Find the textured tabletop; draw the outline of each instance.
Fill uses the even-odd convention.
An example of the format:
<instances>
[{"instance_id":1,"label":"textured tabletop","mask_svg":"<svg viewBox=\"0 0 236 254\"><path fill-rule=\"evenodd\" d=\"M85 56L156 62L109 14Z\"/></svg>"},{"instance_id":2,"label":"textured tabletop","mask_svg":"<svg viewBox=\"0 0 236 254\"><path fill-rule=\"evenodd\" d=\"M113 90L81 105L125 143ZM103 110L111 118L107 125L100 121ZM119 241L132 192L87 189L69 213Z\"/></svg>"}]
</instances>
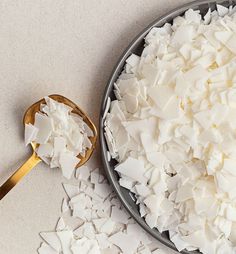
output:
<instances>
[{"instance_id":1,"label":"textured tabletop","mask_svg":"<svg viewBox=\"0 0 236 254\"><path fill-rule=\"evenodd\" d=\"M98 125L99 111L103 92L112 70L122 52L137 34L141 31L151 22L159 16L176 7L190 1L186 0L49 0L1 0L0 5L0 99L1 104L0 123L0 138L1 142L0 153L0 182L4 181L30 155L31 149L24 146L22 118L25 110L34 102L46 95L57 93L66 96L82 107ZM66 182L59 170L51 169L40 163L27 177L11 191L7 197L0 202L0 254L31 254L35 253L41 242L38 232L42 231L53 230L60 213L61 200L64 195L61 183ZM96 167L100 165L99 147L88 164ZM166 253L173 253L171 250Z\"/></svg>"}]
</instances>

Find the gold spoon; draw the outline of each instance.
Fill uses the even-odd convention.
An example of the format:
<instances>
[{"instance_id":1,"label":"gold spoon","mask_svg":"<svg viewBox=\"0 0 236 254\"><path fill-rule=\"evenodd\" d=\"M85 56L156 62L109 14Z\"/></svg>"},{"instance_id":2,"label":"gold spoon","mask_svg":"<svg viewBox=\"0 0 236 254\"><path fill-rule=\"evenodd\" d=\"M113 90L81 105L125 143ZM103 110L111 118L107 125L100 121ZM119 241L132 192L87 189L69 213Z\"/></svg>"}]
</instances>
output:
<instances>
[{"instance_id":1,"label":"gold spoon","mask_svg":"<svg viewBox=\"0 0 236 254\"><path fill-rule=\"evenodd\" d=\"M38 163L42 161L40 157L39 158L35 151L38 145L32 141L31 145L33 149L33 153L29 159L0 187L0 200L26 175L31 171L31 169L37 165ZM81 166L88 161L94 151L97 138L97 131L95 126L88 116L74 103L68 99L60 95L50 95L49 97L58 102L63 103L71 107L73 113L77 114L82 117L84 122L90 127L93 132L94 136L89 138L93 146L89 150L88 148L84 157L79 154L77 157L81 160L76 167L77 168ZM24 125L29 123L34 124L35 118L35 114L40 111L40 106L42 103L45 104L45 99L41 99L41 100L32 105L26 112L24 116L23 121Z\"/></svg>"}]
</instances>

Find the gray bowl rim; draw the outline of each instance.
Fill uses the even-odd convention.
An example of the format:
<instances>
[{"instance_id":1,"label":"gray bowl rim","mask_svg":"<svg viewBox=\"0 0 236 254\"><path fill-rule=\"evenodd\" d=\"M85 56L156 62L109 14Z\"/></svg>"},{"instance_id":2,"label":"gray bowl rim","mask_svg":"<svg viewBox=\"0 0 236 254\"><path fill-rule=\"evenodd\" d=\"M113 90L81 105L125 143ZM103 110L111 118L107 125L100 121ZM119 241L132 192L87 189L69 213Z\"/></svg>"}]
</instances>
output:
<instances>
[{"instance_id":1,"label":"gray bowl rim","mask_svg":"<svg viewBox=\"0 0 236 254\"><path fill-rule=\"evenodd\" d=\"M226 6L235 5L235 0L195 0L195 1L188 3L176 8L175 9L160 17L150 24L140 33L136 36L123 53L119 59L106 86L103 97L102 102L100 114L99 124L99 128L101 151L102 160L106 175L116 194L125 208L131 216L143 229L160 242L166 246L178 252L178 251L172 241L166 237L162 236L162 234L156 229L151 229L146 223L141 216L135 213L129 203L123 195L120 189L126 189L119 185L115 171L113 166L111 166L107 159L107 151L108 151L104 135L104 121L103 117L108 97L113 93L113 86L115 82L119 76L125 64L126 59L138 48L149 31L154 27L162 27L165 23L170 22L176 17L183 14L186 10L191 9L198 10L202 11L202 6L209 8L213 10L216 8L216 4L220 4ZM190 251L184 250L180 253L187 254L199 254L199 251Z\"/></svg>"}]
</instances>

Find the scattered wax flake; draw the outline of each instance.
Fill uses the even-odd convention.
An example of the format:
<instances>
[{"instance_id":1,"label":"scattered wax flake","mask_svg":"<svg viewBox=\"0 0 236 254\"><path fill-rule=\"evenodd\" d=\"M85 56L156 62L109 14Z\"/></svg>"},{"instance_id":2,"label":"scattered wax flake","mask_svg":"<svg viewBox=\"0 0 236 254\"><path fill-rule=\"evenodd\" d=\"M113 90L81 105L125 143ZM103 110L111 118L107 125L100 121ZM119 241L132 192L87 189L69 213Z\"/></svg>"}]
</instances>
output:
<instances>
[{"instance_id":1,"label":"scattered wax flake","mask_svg":"<svg viewBox=\"0 0 236 254\"><path fill-rule=\"evenodd\" d=\"M95 187L94 192L99 196L104 199L108 196L109 196L112 191L111 187L106 183L98 184L100 183L96 184L95 183Z\"/></svg>"},{"instance_id":2,"label":"scattered wax flake","mask_svg":"<svg viewBox=\"0 0 236 254\"><path fill-rule=\"evenodd\" d=\"M148 249L145 245L143 248L139 250L139 254L152 254L152 253L149 249L149 247Z\"/></svg>"},{"instance_id":3,"label":"scattered wax flake","mask_svg":"<svg viewBox=\"0 0 236 254\"><path fill-rule=\"evenodd\" d=\"M86 219L87 212L85 208L82 204L77 203L72 205L71 206L71 207L73 211L72 216L75 217L79 218L85 221Z\"/></svg>"},{"instance_id":4,"label":"scattered wax flake","mask_svg":"<svg viewBox=\"0 0 236 254\"><path fill-rule=\"evenodd\" d=\"M62 171L63 175L68 179L70 179L73 173L76 166L80 161L80 159L76 157L69 153L62 153L60 156L59 161Z\"/></svg>"},{"instance_id":5,"label":"scattered wax flake","mask_svg":"<svg viewBox=\"0 0 236 254\"><path fill-rule=\"evenodd\" d=\"M119 232L109 237L109 241L114 244L121 249L123 254L126 254L135 253L138 247L139 243L139 241L128 235L124 233L120 232Z\"/></svg>"},{"instance_id":6,"label":"scattered wax flake","mask_svg":"<svg viewBox=\"0 0 236 254\"><path fill-rule=\"evenodd\" d=\"M87 254L99 254L101 253L97 242L96 240L90 240L85 237L83 238L78 240L73 244L71 249L73 253L74 254L80 253Z\"/></svg>"},{"instance_id":7,"label":"scattered wax flake","mask_svg":"<svg viewBox=\"0 0 236 254\"><path fill-rule=\"evenodd\" d=\"M59 219L56 227L56 231L61 231L65 229L66 227L65 223L62 217L59 218L61 219Z\"/></svg>"},{"instance_id":8,"label":"scattered wax flake","mask_svg":"<svg viewBox=\"0 0 236 254\"><path fill-rule=\"evenodd\" d=\"M83 225L78 228L73 232L77 237L81 238L85 236L86 237L89 239L94 239L96 234L95 231L94 227L91 222L85 222Z\"/></svg>"},{"instance_id":9,"label":"scattered wax flake","mask_svg":"<svg viewBox=\"0 0 236 254\"><path fill-rule=\"evenodd\" d=\"M61 244L59 239L56 233L57 232L41 232L40 235L55 251L60 252L61 250Z\"/></svg>"},{"instance_id":10,"label":"scattered wax flake","mask_svg":"<svg viewBox=\"0 0 236 254\"><path fill-rule=\"evenodd\" d=\"M135 238L140 240L143 244L147 245L152 243L152 241L151 241L149 236L147 235L145 231L143 231L139 225L135 223L136 224L129 223L126 230L128 235L133 236Z\"/></svg>"},{"instance_id":11,"label":"scattered wax flake","mask_svg":"<svg viewBox=\"0 0 236 254\"><path fill-rule=\"evenodd\" d=\"M74 231L69 230L70 226L66 225L62 217L58 221L56 228L56 232L42 233L42 237L49 244L43 243L39 250L38 250L40 254L62 254L66 253L75 254L79 253L96 254L109 254L120 253L120 249L127 251L132 248L130 252L125 252L123 253L135 254L152 253L152 249L156 249L156 244L150 240L150 238L130 217L122 207L120 202L117 198L115 194L107 184L103 176L99 171L99 169L92 170L92 168L84 167L86 174L81 181L80 179L76 180L80 183L80 193L78 186L70 184L64 184L63 186L69 197L70 208L74 217L83 218L83 219ZM97 185L107 191L105 200L101 199L92 193L95 189ZM132 239L132 243L128 243L128 247L124 244L121 246L111 243L120 237L127 240ZM63 203L68 208L67 199L63 198ZM87 193L81 192L82 184L84 190L88 189ZM104 196L103 190L100 194L101 196ZM94 183L91 183L92 177ZM153 247L147 247L151 244ZM96 176L92 174L96 172Z\"/></svg>"},{"instance_id":12,"label":"scattered wax flake","mask_svg":"<svg viewBox=\"0 0 236 254\"><path fill-rule=\"evenodd\" d=\"M96 238L98 242L100 248L103 249L109 248L111 245L111 244L108 240L108 236L106 234L102 233L98 234L96 234Z\"/></svg>"},{"instance_id":13,"label":"scattered wax flake","mask_svg":"<svg viewBox=\"0 0 236 254\"><path fill-rule=\"evenodd\" d=\"M30 124L26 124L25 127L25 144L26 146L36 139L39 129L34 126L35 125Z\"/></svg>"},{"instance_id":14,"label":"scattered wax flake","mask_svg":"<svg viewBox=\"0 0 236 254\"><path fill-rule=\"evenodd\" d=\"M120 209L115 206L113 206L112 209L111 215L111 219L115 222L120 223L127 224L129 217L130 216L126 214L126 212Z\"/></svg>"},{"instance_id":15,"label":"scattered wax flake","mask_svg":"<svg viewBox=\"0 0 236 254\"><path fill-rule=\"evenodd\" d=\"M182 239L178 234L174 234L170 236L171 241L174 241L172 242L176 245L175 246L179 252L185 249L188 245L188 243L183 240Z\"/></svg>"},{"instance_id":16,"label":"scattered wax flake","mask_svg":"<svg viewBox=\"0 0 236 254\"><path fill-rule=\"evenodd\" d=\"M107 219L105 223L102 225L100 229L101 233L105 233L105 234L109 235L114 231L115 227L115 222L110 219Z\"/></svg>"},{"instance_id":17,"label":"scattered wax flake","mask_svg":"<svg viewBox=\"0 0 236 254\"><path fill-rule=\"evenodd\" d=\"M105 218L101 218L99 219L93 220L93 223L95 227L98 232L101 232L101 228L104 223L105 225L106 219Z\"/></svg>"},{"instance_id":18,"label":"scattered wax flake","mask_svg":"<svg viewBox=\"0 0 236 254\"><path fill-rule=\"evenodd\" d=\"M91 183L96 184L99 182L99 176L100 178L99 169L95 169L92 173L91 171Z\"/></svg>"},{"instance_id":19,"label":"scattered wax flake","mask_svg":"<svg viewBox=\"0 0 236 254\"><path fill-rule=\"evenodd\" d=\"M73 198L75 196L79 193L79 188L78 186L66 183L63 183L63 188L64 186L65 191L69 198Z\"/></svg>"},{"instance_id":20,"label":"scattered wax flake","mask_svg":"<svg viewBox=\"0 0 236 254\"><path fill-rule=\"evenodd\" d=\"M66 198L64 198L62 202L61 211L62 213L66 213L69 209L68 202Z\"/></svg>"},{"instance_id":21,"label":"scattered wax flake","mask_svg":"<svg viewBox=\"0 0 236 254\"><path fill-rule=\"evenodd\" d=\"M57 232L57 235L61 242L62 250L63 254L72 254L71 249L71 242L73 238L73 232L68 230L69 231L63 231Z\"/></svg>"},{"instance_id":22,"label":"scattered wax flake","mask_svg":"<svg viewBox=\"0 0 236 254\"><path fill-rule=\"evenodd\" d=\"M88 167L84 165L80 167L76 170L76 178L78 179L87 181L90 175L90 171Z\"/></svg>"},{"instance_id":23,"label":"scattered wax flake","mask_svg":"<svg viewBox=\"0 0 236 254\"><path fill-rule=\"evenodd\" d=\"M43 242L38 250L38 254L58 254L60 253L56 251L51 247L47 244Z\"/></svg>"}]
</instances>

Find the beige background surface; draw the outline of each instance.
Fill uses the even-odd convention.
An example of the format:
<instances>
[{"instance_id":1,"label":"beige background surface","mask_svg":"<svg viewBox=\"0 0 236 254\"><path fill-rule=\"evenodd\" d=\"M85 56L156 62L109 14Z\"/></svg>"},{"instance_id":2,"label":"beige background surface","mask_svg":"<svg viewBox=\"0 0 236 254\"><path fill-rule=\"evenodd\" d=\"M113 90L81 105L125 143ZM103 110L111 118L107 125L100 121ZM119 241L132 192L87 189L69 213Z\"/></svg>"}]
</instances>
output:
<instances>
[{"instance_id":1,"label":"beige background surface","mask_svg":"<svg viewBox=\"0 0 236 254\"><path fill-rule=\"evenodd\" d=\"M24 147L22 119L24 112L32 103L48 94L57 93L67 96L82 107L98 125L99 110L102 96L107 81L118 58L137 33L138 33L157 17L182 4L191 1L185 0L10 0L0 0L0 104L1 108L0 117L0 182L4 181L30 154L30 148ZM53 229L60 214L61 199L64 195L61 182L65 181L58 170L51 170L41 163L0 203L0 254L30 254L35 253L41 241L38 232ZM95 165L100 165L99 152L96 152L89 163Z\"/></svg>"}]
</instances>

